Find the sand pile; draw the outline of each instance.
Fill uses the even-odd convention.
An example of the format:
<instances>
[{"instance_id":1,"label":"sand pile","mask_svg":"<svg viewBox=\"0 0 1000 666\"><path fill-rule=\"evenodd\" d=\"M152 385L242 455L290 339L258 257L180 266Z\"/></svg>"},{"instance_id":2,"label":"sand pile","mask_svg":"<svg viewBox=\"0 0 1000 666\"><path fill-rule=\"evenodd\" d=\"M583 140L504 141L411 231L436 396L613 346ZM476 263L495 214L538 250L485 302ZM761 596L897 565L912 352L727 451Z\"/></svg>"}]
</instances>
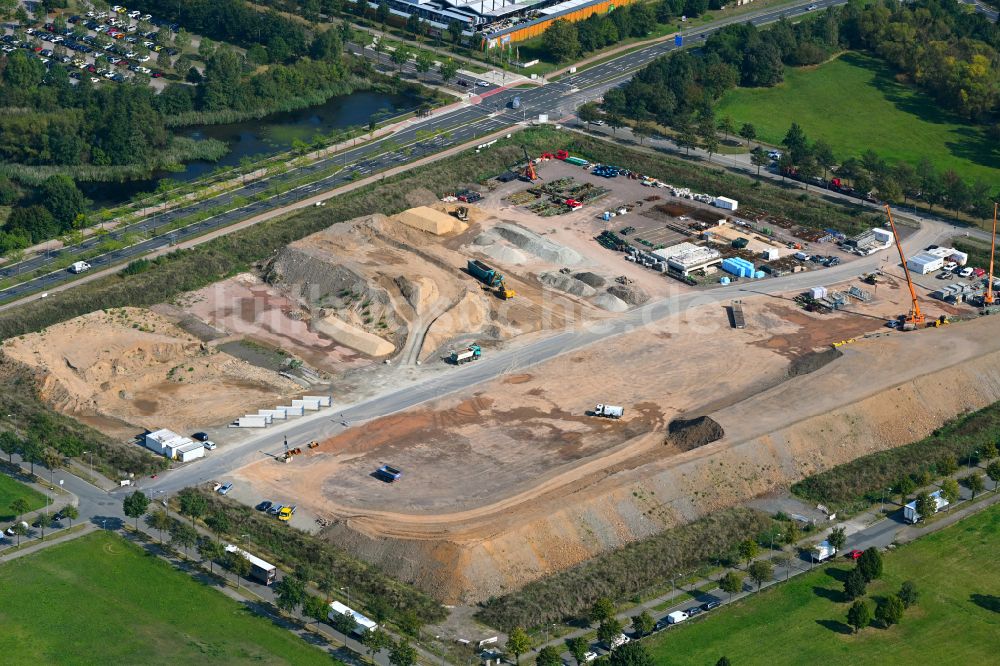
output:
<instances>
[{"instance_id":1,"label":"sand pile","mask_svg":"<svg viewBox=\"0 0 1000 666\"><path fill-rule=\"evenodd\" d=\"M597 293L595 289L584 282L570 275L558 272L548 272L539 274L539 279L542 284L579 297L589 298Z\"/></svg>"},{"instance_id":2,"label":"sand pile","mask_svg":"<svg viewBox=\"0 0 1000 666\"><path fill-rule=\"evenodd\" d=\"M640 305L648 301L650 297L648 293L640 287L632 285L615 284L608 288L607 292L630 305Z\"/></svg>"},{"instance_id":3,"label":"sand pile","mask_svg":"<svg viewBox=\"0 0 1000 666\"><path fill-rule=\"evenodd\" d=\"M576 251L558 244L522 227L508 223L501 223L494 228L493 232L522 250L538 257L547 262L563 266L570 266L579 264L583 262L583 257Z\"/></svg>"},{"instance_id":4,"label":"sand pile","mask_svg":"<svg viewBox=\"0 0 1000 666\"><path fill-rule=\"evenodd\" d=\"M368 332L341 319L336 315L331 314L319 319L314 320L313 325L314 329L338 343L359 351L367 355L377 357L390 355L395 349L393 344L372 333Z\"/></svg>"}]
</instances>

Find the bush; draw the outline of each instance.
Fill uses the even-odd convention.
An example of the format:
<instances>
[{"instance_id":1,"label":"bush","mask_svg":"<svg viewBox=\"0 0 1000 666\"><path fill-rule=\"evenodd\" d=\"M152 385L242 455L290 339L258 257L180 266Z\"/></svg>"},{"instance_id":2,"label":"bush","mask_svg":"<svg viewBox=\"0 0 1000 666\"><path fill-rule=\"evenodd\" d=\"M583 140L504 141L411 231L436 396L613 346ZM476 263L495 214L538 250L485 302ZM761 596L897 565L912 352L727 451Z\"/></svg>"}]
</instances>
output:
<instances>
[{"instance_id":1,"label":"bush","mask_svg":"<svg viewBox=\"0 0 1000 666\"><path fill-rule=\"evenodd\" d=\"M732 509L704 517L689 524L668 530L596 557L569 569L530 583L519 591L487 601L477 613L477 618L487 624L508 630L516 626L538 626L587 615L589 611L600 598L623 600L656 587L669 584L672 575L695 568L733 550L739 542L754 536L769 527L769 518L764 514L747 509Z\"/></svg>"}]
</instances>

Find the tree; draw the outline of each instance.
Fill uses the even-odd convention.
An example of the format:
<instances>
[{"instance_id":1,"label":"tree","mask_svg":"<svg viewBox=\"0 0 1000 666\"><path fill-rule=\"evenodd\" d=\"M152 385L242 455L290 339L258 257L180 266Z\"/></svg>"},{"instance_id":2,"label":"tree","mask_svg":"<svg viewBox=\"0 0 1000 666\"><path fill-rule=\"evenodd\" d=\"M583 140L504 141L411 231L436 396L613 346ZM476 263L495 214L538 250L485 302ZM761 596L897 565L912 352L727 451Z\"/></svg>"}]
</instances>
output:
<instances>
[{"instance_id":1,"label":"tree","mask_svg":"<svg viewBox=\"0 0 1000 666\"><path fill-rule=\"evenodd\" d=\"M226 553L223 545L215 539L205 538L200 541L198 545L198 550L201 557L209 562L210 568L210 573L214 573L214 565L215 561L223 559Z\"/></svg>"},{"instance_id":2,"label":"tree","mask_svg":"<svg viewBox=\"0 0 1000 666\"><path fill-rule=\"evenodd\" d=\"M581 121L585 122L589 125L601 118L601 113L598 105L594 102L588 102L581 105L577 110L577 114Z\"/></svg>"},{"instance_id":3,"label":"tree","mask_svg":"<svg viewBox=\"0 0 1000 666\"><path fill-rule=\"evenodd\" d=\"M909 608L917 603L918 597L918 593L915 582L909 580L903 582L897 595L902 602L905 608Z\"/></svg>"},{"instance_id":4,"label":"tree","mask_svg":"<svg viewBox=\"0 0 1000 666\"><path fill-rule=\"evenodd\" d=\"M29 463L31 476L34 476L34 464L41 461L42 447L38 441L30 437L23 442L21 449L21 456L23 460ZM10 224L10 218L8 218L8 224ZM14 210L17 211L16 207Z\"/></svg>"},{"instance_id":5,"label":"tree","mask_svg":"<svg viewBox=\"0 0 1000 666\"><path fill-rule=\"evenodd\" d=\"M998 487L1000 484L1000 460L993 460L987 467L987 474L994 482L994 492L996 492Z\"/></svg>"},{"instance_id":6,"label":"tree","mask_svg":"<svg viewBox=\"0 0 1000 666\"><path fill-rule=\"evenodd\" d=\"M750 123L744 123L739 130L739 135L746 140L748 149L750 148L751 141L756 138L757 134L755 126Z\"/></svg>"},{"instance_id":7,"label":"tree","mask_svg":"<svg viewBox=\"0 0 1000 666\"><path fill-rule=\"evenodd\" d=\"M643 612L637 615L632 618L632 625L640 637L644 636L652 632L655 627L656 622L649 612L644 610Z\"/></svg>"},{"instance_id":8,"label":"tree","mask_svg":"<svg viewBox=\"0 0 1000 666\"><path fill-rule=\"evenodd\" d=\"M900 496L900 504L904 504L906 496L916 488L916 484L910 476L904 475L894 484L893 489L894 492Z\"/></svg>"},{"instance_id":9,"label":"tree","mask_svg":"<svg viewBox=\"0 0 1000 666\"><path fill-rule=\"evenodd\" d=\"M728 593L731 601L733 594L743 591L743 577L741 573L734 571L728 571L719 581L720 589Z\"/></svg>"},{"instance_id":10,"label":"tree","mask_svg":"<svg viewBox=\"0 0 1000 666\"><path fill-rule=\"evenodd\" d=\"M28 530L22 521L19 520L14 524L12 528L17 538L16 541L16 545L19 546L20 538L28 534Z\"/></svg>"},{"instance_id":11,"label":"tree","mask_svg":"<svg viewBox=\"0 0 1000 666\"><path fill-rule=\"evenodd\" d=\"M977 494L985 489L985 483L982 474L978 472L974 472L963 479L964 483L970 490L972 494L972 499L974 500Z\"/></svg>"},{"instance_id":12,"label":"tree","mask_svg":"<svg viewBox=\"0 0 1000 666\"><path fill-rule=\"evenodd\" d=\"M30 509L30 505L25 498L19 497L11 502L10 507L15 514L17 521L20 521L23 514L27 513Z\"/></svg>"},{"instance_id":13,"label":"tree","mask_svg":"<svg viewBox=\"0 0 1000 666\"><path fill-rule=\"evenodd\" d=\"M281 609L289 613L293 613L296 608L304 602L306 596L305 591L305 582L297 576L293 575L286 575L274 585L275 599L277 606Z\"/></svg>"},{"instance_id":14,"label":"tree","mask_svg":"<svg viewBox=\"0 0 1000 666\"><path fill-rule=\"evenodd\" d=\"M179 494L180 512L184 515L190 516L192 526L197 519L205 515L208 507L208 500L202 495L192 490L187 490Z\"/></svg>"},{"instance_id":15,"label":"tree","mask_svg":"<svg viewBox=\"0 0 1000 666\"><path fill-rule=\"evenodd\" d=\"M180 28L174 36L173 42L178 51L185 51L191 44L191 36L184 28Z\"/></svg>"},{"instance_id":16,"label":"tree","mask_svg":"<svg viewBox=\"0 0 1000 666\"><path fill-rule=\"evenodd\" d=\"M868 547L857 560L857 568L862 574L868 583L881 577L883 570L883 563L881 554L876 547Z\"/></svg>"},{"instance_id":17,"label":"tree","mask_svg":"<svg viewBox=\"0 0 1000 666\"><path fill-rule=\"evenodd\" d=\"M746 539L739 544L738 548L738 552L740 559L746 562L748 566L753 559L759 554L759 546L756 541L750 539Z\"/></svg>"},{"instance_id":18,"label":"tree","mask_svg":"<svg viewBox=\"0 0 1000 666\"><path fill-rule=\"evenodd\" d=\"M762 147L757 146L750 153L752 164L757 167L757 174L759 177L761 168L770 164L770 158Z\"/></svg>"},{"instance_id":19,"label":"tree","mask_svg":"<svg viewBox=\"0 0 1000 666\"><path fill-rule=\"evenodd\" d=\"M808 140L803 130L798 124L793 122L782 141L782 143L792 155L796 161L806 150L808 146Z\"/></svg>"},{"instance_id":20,"label":"tree","mask_svg":"<svg viewBox=\"0 0 1000 666\"><path fill-rule=\"evenodd\" d=\"M577 26L565 20L558 20L549 25L543 34L542 39L543 49L557 62L562 62L576 57L580 50Z\"/></svg>"},{"instance_id":21,"label":"tree","mask_svg":"<svg viewBox=\"0 0 1000 666\"><path fill-rule=\"evenodd\" d=\"M601 597L594 602L589 614L589 618L592 623L600 623L615 616L616 609L614 602L610 599L606 597Z\"/></svg>"},{"instance_id":22,"label":"tree","mask_svg":"<svg viewBox=\"0 0 1000 666\"><path fill-rule=\"evenodd\" d=\"M86 199L73 180L66 175L53 175L45 180L41 189L41 199L57 221L62 224L64 228L68 228L72 225L79 215L86 211Z\"/></svg>"},{"instance_id":23,"label":"tree","mask_svg":"<svg viewBox=\"0 0 1000 666\"><path fill-rule=\"evenodd\" d=\"M717 661L715 666L732 666L730 661L727 656L723 656Z\"/></svg>"},{"instance_id":24,"label":"tree","mask_svg":"<svg viewBox=\"0 0 1000 666\"><path fill-rule=\"evenodd\" d=\"M395 48L390 57L392 62L397 65L398 71L401 71L402 67L409 59L411 54L409 49L405 45L400 45Z\"/></svg>"},{"instance_id":25,"label":"tree","mask_svg":"<svg viewBox=\"0 0 1000 666\"><path fill-rule=\"evenodd\" d=\"M597 638L606 646L611 647L616 639L620 636L623 630L623 623L612 617L602 621L597 630Z\"/></svg>"},{"instance_id":26,"label":"tree","mask_svg":"<svg viewBox=\"0 0 1000 666\"><path fill-rule=\"evenodd\" d=\"M941 484L941 496L952 504L958 500L960 496L960 493L958 483L954 478L945 478Z\"/></svg>"},{"instance_id":27,"label":"tree","mask_svg":"<svg viewBox=\"0 0 1000 666\"><path fill-rule=\"evenodd\" d=\"M328 604L323 598L312 595L305 595L305 599L302 603L302 610L304 615L313 619L319 622L325 622L328 617L329 608ZM364 643L367 634L382 630L376 629L370 632L366 632L362 637L362 643Z\"/></svg>"},{"instance_id":28,"label":"tree","mask_svg":"<svg viewBox=\"0 0 1000 666\"><path fill-rule=\"evenodd\" d=\"M79 512L76 506L71 504L64 507L61 511L62 515L70 521L71 528L73 521L79 517Z\"/></svg>"},{"instance_id":29,"label":"tree","mask_svg":"<svg viewBox=\"0 0 1000 666\"><path fill-rule=\"evenodd\" d=\"M982 445L980 449L983 460L990 461L996 458L1000 455L996 443L989 441Z\"/></svg>"},{"instance_id":30,"label":"tree","mask_svg":"<svg viewBox=\"0 0 1000 666\"><path fill-rule=\"evenodd\" d=\"M889 594L877 607L875 613L875 618L885 629L901 621L904 611L904 605L901 599L893 594Z\"/></svg>"},{"instance_id":31,"label":"tree","mask_svg":"<svg viewBox=\"0 0 1000 666\"><path fill-rule=\"evenodd\" d=\"M164 510L158 509L151 514L149 518L149 525L154 529L158 530L159 534L160 543L163 544L163 532L169 529L174 521Z\"/></svg>"},{"instance_id":32,"label":"tree","mask_svg":"<svg viewBox=\"0 0 1000 666\"><path fill-rule=\"evenodd\" d=\"M948 454L941 458L936 464L937 470L941 475L950 475L957 471L958 467L957 461L953 455Z\"/></svg>"},{"instance_id":33,"label":"tree","mask_svg":"<svg viewBox=\"0 0 1000 666\"><path fill-rule=\"evenodd\" d=\"M869 604L863 599L858 599L854 601L847 614L848 624L854 628L855 633L870 625L872 618L872 612Z\"/></svg>"},{"instance_id":34,"label":"tree","mask_svg":"<svg viewBox=\"0 0 1000 666\"><path fill-rule=\"evenodd\" d=\"M449 59L442 62L439 66L438 72L442 79L442 81L446 83L456 77L458 66L453 60Z\"/></svg>"},{"instance_id":35,"label":"tree","mask_svg":"<svg viewBox=\"0 0 1000 666\"><path fill-rule=\"evenodd\" d=\"M720 143L715 132L713 131L701 137L704 149L708 154L710 163L714 153L718 151Z\"/></svg>"},{"instance_id":36,"label":"tree","mask_svg":"<svg viewBox=\"0 0 1000 666\"><path fill-rule=\"evenodd\" d=\"M415 65L416 71L420 74L425 74L430 70L434 63L434 56L429 52L425 51L421 51L416 55Z\"/></svg>"},{"instance_id":37,"label":"tree","mask_svg":"<svg viewBox=\"0 0 1000 666\"><path fill-rule=\"evenodd\" d=\"M648 122L640 121L635 124L632 129L633 135L639 138L640 145L642 145L644 139L653 136L656 132L655 128Z\"/></svg>"},{"instance_id":38,"label":"tree","mask_svg":"<svg viewBox=\"0 0 1000 666\"><path fill-rule=\"evenodd\" d=\"M41 533L41 539L44 540L45 528L51 524L52 520L52 516L44 510L36 515L36 523Z\"/></svg>"},{"instance_id":39,"label":"tree","mask_svg":"<svg viewBox=\"0 0 1000 666\"><path fill-rule=\"evenodd\" d=\"M817 164L822 168L824 179L826 178L829 170L837 163L833 153L832 149L828 143L822 139L818 139L813 144L811 152Z\"/></svg>"},{"instance_id":40,"label":"tree","mask_svg":"<svg viewBox=\"0 0 1000 666\"><path fill-rule=\"evenodd\" d=\"M858 567L850 571L844 581L844 592L848 599L857 599L865 594L867 583L863 574Z\"/></svg>"},{"instance_id":41,"label":"tree","mask_svg":"<svg viewBox=\"0 0 1000 666\"><path fill-rule=\"evenodd\" d=\"M175 520L170 530L171 543L184 549L185 559L188 555L188 549L197 543L198 538L198 534L193 527Z\"/></svg>"},{"instance_id":42,"label":"tree","mask_svg":"<svg viewBox=\"0 0 1000 666\"><path fill-rule=\"evenodd\" d=\"M462 23L455 19L452 19L449 23L446 30L452 43L457 44L462 37L463 27Z\"/></svg>"},{"instance_id":43,"label":"tree","mask_svg":"<svg viewBox=\"0 0 1000 666\"><path fill-rule=\"evenodd\" d=\"M550 645L541 648L535 662L537 666L562 666L562 661L559 649Z\"/></svg>"},{"instance_id":44,"label":"tree","mask_svg":"<svg viewBox=\"0 0 1000 666\"><path fill-rule=\"evenodd\" d=\"M587 652L589 652L589 642L582 636L578 636L566 640L566 644L567 648L575 660L578 666L582 666L585 662Z\"/></svg>"},{"instance_id":45,"label":"tree","mask_svg":"<svg viewBox=\"0 0 1000 666\"><path fill-rule=\"evenodd\" d=\"M251 563L239 552L228 552L226 556L226 565L236 578L238 589L240 586L240 579L247 576L251 570Z\"/></svg>"},{"instance_id":46,"label":"tree","mask_svg":"<svg viewBox=\"0 0 1000 666\"><path fill-rule=\"evenodd\" d=\"M725 139L728 141L730 135L736 131L735 123L731 116L727 115L718 121L718 129L724 132Z\"/></svg>"},{"instance_id":47,"label":"tree","mask_svg":"<svg viewBox=\"0 0 1000 666\"><path fill-rule=\"evenodd\" d=\"M380 628L367 631L362 635L361 641L369 653L369 657L374 663L374 655L383 649L390 647L392 645L392 641L388 634ZM327 605L324 604L324 610Z\"/></svg>"},{"instance_id":48,"label":"tree","mask_svg":"<svg viewBox=\"0 0 1000 666\"><path fill-rule=\"evenodd\" d=\"M926 492L921 492L916 496L915 505L915 509L919 520L923 520L932 515L936 512L936 501Z\"/></svg>"},{"instance_id":49,"label":"tree","mask_svg":"<svg viewBox=\"0 0 1000 666\"><path fill-rule=\"evenodd\" d=\"M621 646L612 652L608 660L609 666L655 666L656 663L651 656L645 646L641 643L634 641Z\"/></svg>"},{"instance_id":50,"label":"tree","mask_svg":"<svg viewBox=\"0 0 1000 666\"><path fill-rule=\"evenodd\" d=\"M613 131L613 135L616 135L616 131L621 128L625 126L624 119L623 121L622 117L616 114L608 114L607 117L607 124L611 127Z\"/></svg>"},{"instance_id":51,"label":"tree","mask_svg":"<svg viewBox=\"0 0 1000 666\"><path fill-rule=\"evenodd\" d=\"M515 655L515 661L518 665L520 656L530 649L531 642L530 638L526 632L522 627L515 627L510 633L506 644L506 648Z\"/></svg>"},{"instance_id":52,"label":"tree","mask_svg":"<svg viewBox=\"0 0 1000 666\"><path fill-rule=\"evenodd\" d=\"M417 653L414 647L410 645L409 640L405 638L393 645L390 651L389 660L393 666L412 666L416 663Z\"/></svg>"},{"instance_id":53,"label":"tree","mask_svg":"<svg viewBox=\"0 0 1000 666\"><path fill-rule=\"evenodd\" d=\"M126 516L131 517L135 519L135 528L138 529L138 519L146 513L149 505L149 499L145 494L137 490L126 497L123 502L123 509Z\"/></svg>"},{"instance_id":54,"label":"tree","mask_svg":"<svg viewBox=\"0 0 1000 666\"><path fill-rule=\"evenodd\" d=\"M828 543L837 551L839 551L843 549L846 542L846 531L843 526L833 528L827 538Z\"/></svg>"},{"instance_id":55,"label":"tree","mask_svg":"<svg viewBox=\"0 0 1000 666\"><path fill-rule=\"evenodd\" d=\"M766 560L757 560L750 564L748 568L748 575L756 584L759 592L762 584L773 579L773 568L771 562Z\"/></svg>"}]
</instances>

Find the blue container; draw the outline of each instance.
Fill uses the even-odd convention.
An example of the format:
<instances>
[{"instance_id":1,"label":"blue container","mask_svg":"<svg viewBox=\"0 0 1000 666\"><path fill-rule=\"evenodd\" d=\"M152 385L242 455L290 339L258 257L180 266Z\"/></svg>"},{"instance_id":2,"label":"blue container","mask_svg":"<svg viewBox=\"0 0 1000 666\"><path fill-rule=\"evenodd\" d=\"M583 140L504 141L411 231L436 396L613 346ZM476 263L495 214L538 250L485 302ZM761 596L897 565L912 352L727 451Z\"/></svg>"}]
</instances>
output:
<instances>
[{"instance_id":1,"label":"blue container","mask_svg":"<svg viewBox=\"0 0 1000 666\"><path fill-rule=\"evenodd\" d=\"M754 274L755 279L763 279L765 275L766 274L762 271L758 270Z\"/></svg>"},{"instance_id":2,"label":"blue container","mask_svg":"<svg viewBox=\"0 0 1000 666\"><path fill-rule=\"evenodd\" d=\"M722 276L719 281L721 285L726 285L730 284L731 281L729 277L728 277Z\"/></svg>"}]
</instances>

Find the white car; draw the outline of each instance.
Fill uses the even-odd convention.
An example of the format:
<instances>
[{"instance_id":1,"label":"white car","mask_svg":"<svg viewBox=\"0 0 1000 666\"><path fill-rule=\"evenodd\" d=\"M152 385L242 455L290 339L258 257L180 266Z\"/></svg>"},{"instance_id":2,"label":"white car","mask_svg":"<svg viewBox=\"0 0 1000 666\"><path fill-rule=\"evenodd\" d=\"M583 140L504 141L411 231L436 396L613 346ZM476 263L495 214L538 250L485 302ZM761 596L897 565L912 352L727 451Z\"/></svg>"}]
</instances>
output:
<instances>
[{"instance_id":1,"label":"white car","mask_svg":"<svg viewBox=\"0 0 1000 666\"><path fill-rule=\"evenodd\" d=\"M204 442L204 448L208 450L215 450L218 446L213 442L209 440Z\"/></svg>"},{"instance_id":2,"label":"white car","mask_svg":"<svg viewBox=\"0 0 1000 666\"><path fill-rule=\"evenodd\" d=\"M142 15L140 18L141 21L149 21L152 19L152 15L147 13L147 14Z\"/></svg>"},{"instance_id":3,"label":"white car","mask_svg":"<svg viewBox=\"0 0 1000 666\"><path fill-rule=\"evenodd\" d=\"M136 59L140 62L146 62L150 60L150 56L148 55L142 55Z\"/></svg>"},{"instance_id":4,"label":"white car","mask_svg":"<svg viewBox=\"0 0 1000 666\"><path fill-rule=\"evenodd\" d=\"M133 10L133 11L128 12L128 16L133 19L135 19L141 16L141 12L137 10Z\"/></svg>"},{"instance_id":5,"label":"white car","mask_svg":"<svg viewBox=\"0 0 1000 666\"><path fill-rule=\"evenodd\" d=\"M96 84L100 82L100 79L92 76L91 78L90 76L90 82L94 84Z\"/></svg>"},{"instance_id":6,"label":"white car","mask_svg":"<svg viewBox=\"0 0 1000 666\"><path fill-rule=\"evenodd\" d=\"M965 267L957 274L962 278L967 278L973 275L973 269L970 267Z\"/></svg>"},{"instance_id":7,"label":"white car","mask_svg":"<svg viewBox=\"0 0 1000 666\"><path fill-rule=\"evenodd\" d=\"M592 662L596 660L598 656L596 652L589 651L584 654L584 662Z\"/></svg>"},{"instance_id":8,"label":"white car","mask_svg":"<svg viewBox=\"0 0 1000 666\"><path fill-rule=\"evenodd\" d=\"M816 4L812 4L807 7L807 11L814 11L819 8L818 7Z\"/></svg>"},{"instance_id":9,"label":"white car","mask_svg":"<svg viewBox=\"0 0 1000 666\"><path fill-rule=\"evenodd\" d=\"M126 8L122 6L116 5L115 5L111 7L111 11L117 13L124 13L126 12Z\"/></svg>"},{"instance_id":10,"label":"white car","mask_svg":"<svg viewBox=\"0 0 1000 666\"><path fill-rule=\"evenodd\" d=\"M147 75L151 73L151 69L144 67L141 66L137 68L137 71Z\"/></svg>"},{"instance_id":11,"label":"white car","mask_svg":"<svg viewBox=\"0 0 1000 666\"><path fill-rule=\"evenodd\" d=\"M944 264L942 268L947 271L953 271L958 267L957 263L953 261L949 261Z\"/></svg>"}]
</instances>

